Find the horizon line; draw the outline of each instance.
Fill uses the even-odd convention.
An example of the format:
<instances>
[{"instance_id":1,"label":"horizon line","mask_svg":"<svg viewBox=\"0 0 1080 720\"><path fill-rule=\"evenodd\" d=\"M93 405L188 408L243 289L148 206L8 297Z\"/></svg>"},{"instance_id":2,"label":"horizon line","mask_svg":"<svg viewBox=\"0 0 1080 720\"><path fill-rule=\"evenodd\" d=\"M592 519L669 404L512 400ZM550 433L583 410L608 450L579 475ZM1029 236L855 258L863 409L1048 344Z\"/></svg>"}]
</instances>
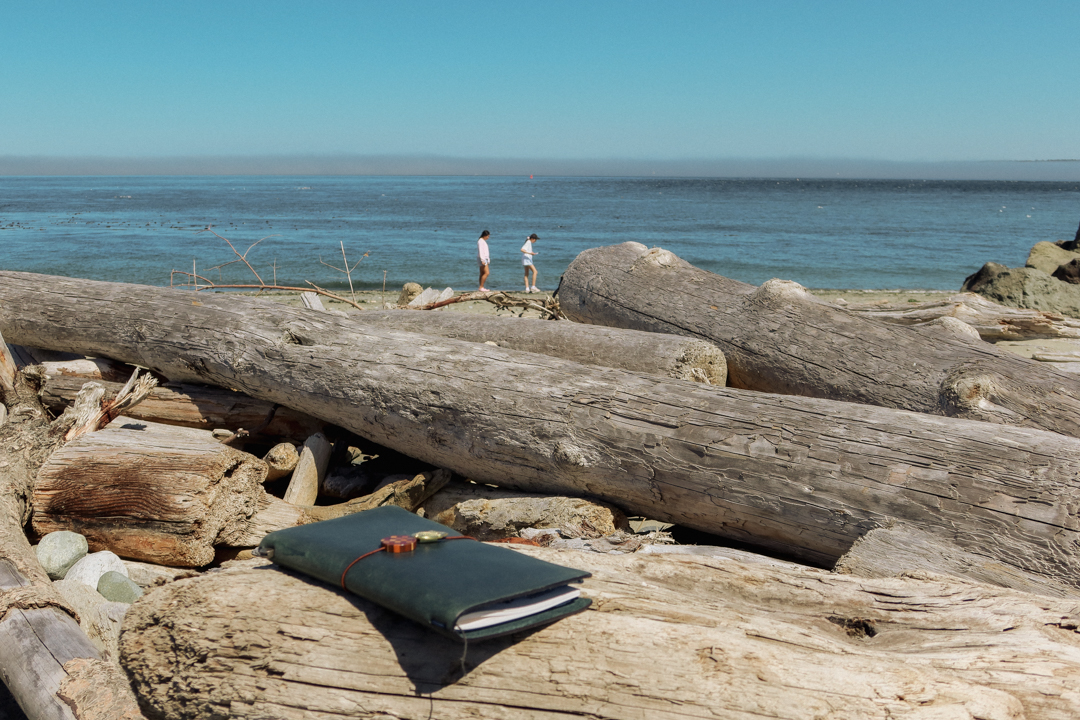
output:
<instances>
[{"instance_id":1,"label":"horizon line","mask_svg":"<svg viewBox=\"0 0 1080 720\"><path fill-rule=\"evenodd\" d=\"M47 156L41 155L0 155L0 176L330 176L469 176L626 177L867 179L946 180L1039 180L1080 181L1080 159L964 160L886 160L795 156L782 158L680 158L658 159L605 158L489 158L436 155L367 154L319 154L124 156L94 155Z\"/></svg>"}]
</instances>

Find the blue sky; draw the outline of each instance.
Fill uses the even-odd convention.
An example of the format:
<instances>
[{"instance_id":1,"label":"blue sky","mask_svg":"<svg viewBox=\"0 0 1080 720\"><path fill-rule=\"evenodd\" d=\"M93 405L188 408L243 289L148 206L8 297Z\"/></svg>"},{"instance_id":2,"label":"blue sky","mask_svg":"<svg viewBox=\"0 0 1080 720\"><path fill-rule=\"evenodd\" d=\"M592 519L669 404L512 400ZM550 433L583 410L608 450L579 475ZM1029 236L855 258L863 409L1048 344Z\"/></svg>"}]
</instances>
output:
<instances>
[{"instance_id":1,"label":"blue sky","mask_svg":"<svg viewBox=\"0 0 1080 720\"><path fill-rule=\"evenodd\" d=\"M545 0L525 2L273 2L65 2L0 0L0 172L14 161L53 167L66 158L306 158L315 163L343 157L380 156L384 162L438 156L447 167L460 160L575 162L581 167L601 167L609 160L636 163L753 161L938 163L1080 159L1080 4L1073 2L852 2L762 0L739 2L602 2ZM1080 177L1080 163L1055 163L1051 169Z\"/></svg>"}]
</instances>

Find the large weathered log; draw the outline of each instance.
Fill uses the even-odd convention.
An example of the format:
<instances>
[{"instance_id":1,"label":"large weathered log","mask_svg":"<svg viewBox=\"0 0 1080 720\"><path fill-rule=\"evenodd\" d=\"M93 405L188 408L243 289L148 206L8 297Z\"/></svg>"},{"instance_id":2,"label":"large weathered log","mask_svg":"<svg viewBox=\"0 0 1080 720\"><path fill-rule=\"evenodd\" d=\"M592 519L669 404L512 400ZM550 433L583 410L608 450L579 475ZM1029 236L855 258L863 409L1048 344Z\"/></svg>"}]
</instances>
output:
<instances>
[{"instance_id":1,"label":"large weathered log","mask_svg":"<svg viewBox=\"0 0 1080 720\"><path fill-rule=\"evenodd\" d=\"M294 439L300 442L324 427L324 423L308 415L230 390L191 384L176 383L169 386L154 388L146 399L125 414L131 418L181 427L212 429L244 430L259 436ZM42 402L53 411L61 411L70 404L85 382L81 377L67 375L49 375L42 391ZM98 381L111 396L122 386L118 383Z\"/></svg>"},{"instance_id":2,"label":"large weathered log","mask_svg":"<svg viewBox=\"0 0 1080 720\"><path fill-rule=\"evenodd\" d=\"M548 355L586 364L647 373L723 386L726 382L727 369L723 354L712 342L670 335L546 320L440 312L397 311L366 312L352 316L355 321L366 326L420 333L475 342L490 342L504 348Z\"/></svg>"},{"instance_id":3,"label":"large weathered log","mask_svg":"<svg viewBox=\"0 0 1080 720\"><path fill-rule=\"evenodd\" d=\"M109 427L82 437L55 451L39 471L33 497L33 527L40 535L59 530L71 530L85 535L93 551L106 549L124 557L178 567L198 567L214 560L214 544L247 523L258 507L267 468L264 461L216 442L210 432L119 418Z\"/></svg>"},{"instance_id":4,"label":"large weathered log","mask_svg":"<svg viewBox=\"0 0 1080 720\"><path fill-rule=\"evenodd\" d=\"M945 318L955 318L974 328L982 339L988 341L1064 338L1080 338L1080 320L1049 312L1003 306L974 293L961 293L942 300L899 308L884 308L871 305L849 305L846 309L880 321L904 325L919 325Z\"/></svg>"},{"instance_id":5,"label":"large weathered log","mask_svg":"<svg viewBox=\"0 0 1080 720\"><path fill-rule=\"evenodd\" d=\"M36 396L36 388L28 387L25 375L19 374L4 401L11 406L11 421L0 429L0 677L29 720L101 720L142 718L120 666L102 659L41 567L22 529L29 513L28 504L38 467L54 449L62 433L50 427Z\"/></svg>"},{"instance_id":6,"label":"large weathered log","mask_svg":"<svg viewBox=\"0 0 1080 720\"><path fill-rule=\"evenodd\" d=\"M582 322L699 337L716 343L725 353L731 387L833 399L1044 429L1080 437L1080 379L983 343L974 343L939 332L929 333L882 323L817 300L795 283L773 280L758 288L698 269L667 251L630 242L582 252L568 268L557 291L561 308L569 318Z\"/></svg>"},{"instance_id":7,"label":"large weathered log","mask_svg":"<svg viewBox=\"0 0 1080 720\"><path fill-rule=\"evenodd\" d=\"M809 398L747 392L601 368L474 343L362 327L334 315L267 305L256 299L209 296L193 305L190 293L177 290L0 272L0 326L14 341L114 357L177 376L233 388L304 411L431 464L480 481L557 494L597 496L631 512L761 545L818 563L831 564L868 530L905 519L978 555L1080 587L1080 440L1049 432ZM78 320L68 310L70 297L78 297Z\"/></svg>"},{"instance_id":8,"label":"large weathered log","mask_svg":"<svg viewBox=\"0 0 1080 720\"><path fill-rule=\"evenodd\" d=\"M584 717L600 719L693 718L882 718L963 718L1053 720L1080 715L1080 620L1074 602L1042 598L957 580L870 579L705 558L593 554L535 549L521 552L593 572L582 591L595 602L588 610L533 632L464 647L343 591L258 565L175 582L144 596L126 615L121 643L122 661L147 714L154 718L393 718L524 720Z\"/></svg>"}]
</instances>

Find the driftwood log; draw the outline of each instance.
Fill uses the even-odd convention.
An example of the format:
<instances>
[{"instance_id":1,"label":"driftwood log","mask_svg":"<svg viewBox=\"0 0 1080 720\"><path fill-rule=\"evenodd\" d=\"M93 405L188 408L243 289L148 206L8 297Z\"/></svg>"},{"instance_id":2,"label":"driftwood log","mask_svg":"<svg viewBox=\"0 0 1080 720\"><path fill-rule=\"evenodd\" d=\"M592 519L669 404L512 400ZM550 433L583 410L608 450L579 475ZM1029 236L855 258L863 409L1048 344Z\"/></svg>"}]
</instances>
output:
<instances>
[{"instance_id":1,"label":"driftwood log","mask_svg":"<svg viewBox=\"0 0 1080 720\"><path fill-rule=\"evenodd\" d=\"M364 326L420 333L467 341L494 343L503 348L543 354L591 365L648 373L722 386L726 384L726 363L722 352L712 343L696 339L616 328L584 327L580 324L527 318L494 317L461 313L398 311L360 312L351 319Z\"/></svg>"},{"instance_id":2,"label":"driftwood log","mask_svg":"<svg viewBox=\"0 0 1080 720\"><path fill-rule=\"evenodd\" d=\"M1080 588L1080 440L1049 432L809 398L747 392L601 368L473 343L356 326L345 317L268 305L257 299L209 296L193 302L191 292L0 271L0 329L15 342L44 347L62 347L154 368L169 376L228 387L317 416L381 444L478 481L569 496L593 495L630 512L778 550L814 563L831 565L869 530L904 520L978 555ZM69 311L72 297L78 297L78 318Z\"/></svg>"},{"instance_id":3,"label":"driftwood log","mask_svg":"<svg viewBox=\"0 0 1080 720\"><path fill-rule=\"evenodd\" d=\"M833 568L836 572L867 577L893 577L914 573L932 573L988 583L1017 590L1054 597L1073 598L1077 596L1076 588L1056 582L1053 578L1032 575L1015 567L996 562L963 550L910 524L898 523L892 526L874 529L858 540Z\"/></svg>"},{"instance_id":4,"label":"driftwood log","mask_svg":"<svg viewBox=\"0 0 1080 720\"><path fill-rule=\"evenodd\" d=\"M464 647L352 595L255 562L219 573L172 583L145 596L126 615L121 643L122 662L146 713L152 718L411 718L527 720L572 717L604 719L687 718L919 718L1055 720L1080 716L1080 619L1074 602L1042 598L949 578L870 580L806 569L790 569L696 557L602 555L533 548L519 551L592 572L582 591L595 601L589 610L536 631Z\"/></svg>"},{"instance_id":5,"label":"driftwood log","mask_svg":"<svg viewBox=\"0 0 1080 720\"><path fill-rule=\"evenodd\" d=\"M935 414L1047 429L1076 437L1080 436L1080 379L988 345L937 332L929 333L879 322L820 301L794 283L772 280L757 288L697 268L664 250L630 242L583 252L569 266L558 289L559 304L568 318L580 322L700 337L717 344L726 355L730 386L769 392L835 399Z\"/></svg>"},{"instance_id":6,"label":"driftwood log","mask_svg":"<svg viewBox=\"0 0 1080 720\"><path fill-rule=\"evenodd\" d=\"M141 717L127 681L119 666L103 659L78 624L73 611L53 587L29 543L23 528L29 516L29 502L38 468L60 442L64 428L49 424L37 398L37 388L28 384L26 375L18 374L12 390L3 393L3 401L10 411L10 421L0 429L0 677L29 720L134 720Z\"/></svg>"},{"instance_id":7,"label":"driftwood log","mask_svg":"<svg viewBox=\"0 0 1080 720\"><path fill-rule=\"evenodd\" d=\"M848 305L846 309L880 321L903 325L920 325L944 318L952 318L962 321L975 329L982 340L993 342L1008 340L1052 339L1057 338L1080 339L1080 320L1049 312L1003 306L974 293L961 293L939 301L912 305L902 308L884 308L871 305Z\"/></svg>"},{"instance_id":8,"label":"driftwood log","mask_svg":"<svg viewBox=\"0 0 1080 720\"><path fill-rule=\"evenodd\" d=\"M133 419L183 427L237 431L244 430L249 438L260 436L289 439L301 442L324 427L324 423L308 415L230 390L191 384L177 383L167 386L154 388L146 399L124 414ZM42 402L51 410L58 413L70 404L85 382L81 377L70 374L54 374L50 373L42 390ZM98 381L111 395L122 386L116 382Z\"/></svg>"},{"instance_id":9,"label":"driftwood log","mask_svg":"<svg viewBox=\"0 0 1080 720\"><path fill-rule=\"evenodd\" d=\"M64 529L84 534L92 551L108 550L127 558L180 567L197 567L211 563L218 538L234 534L258 510L266 468L264 461L215 441L210 432L118 418L109 427L82 437L56 450L40 469L33 494L33 528L40 535Z\"/></svg>"}]
</instances>

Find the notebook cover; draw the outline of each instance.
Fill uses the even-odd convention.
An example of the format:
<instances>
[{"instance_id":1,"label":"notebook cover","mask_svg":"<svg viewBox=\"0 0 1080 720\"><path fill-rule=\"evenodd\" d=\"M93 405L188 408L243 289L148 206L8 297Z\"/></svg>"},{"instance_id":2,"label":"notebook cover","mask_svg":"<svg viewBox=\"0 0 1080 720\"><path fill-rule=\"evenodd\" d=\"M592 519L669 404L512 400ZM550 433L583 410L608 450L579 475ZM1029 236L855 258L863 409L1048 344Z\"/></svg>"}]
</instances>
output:
<instances>
[{"instance_id":1,"label":"notebook cover","mask_svg":"<svg viewBox=\"0 0 1080 720\"><path fill-rule=\"evenodd\" d=\"M581 580L591 574L540 560L511 550L468 539L418 543L414 551L401 553L378 552L348 566L360 556L379 548L382 538L434 529L458 536L456 531L392 505L329 520L268 533L260 545L260 552L272 551L272 562L340 587L345 569L344 587L357 595L381 605L445 635L471 641L492 638L545 624L585 609L592 602L585 598L523 618L466 632L453 631L459 615L486 604L514 598Z\"/></svg>"}]
</instances>

